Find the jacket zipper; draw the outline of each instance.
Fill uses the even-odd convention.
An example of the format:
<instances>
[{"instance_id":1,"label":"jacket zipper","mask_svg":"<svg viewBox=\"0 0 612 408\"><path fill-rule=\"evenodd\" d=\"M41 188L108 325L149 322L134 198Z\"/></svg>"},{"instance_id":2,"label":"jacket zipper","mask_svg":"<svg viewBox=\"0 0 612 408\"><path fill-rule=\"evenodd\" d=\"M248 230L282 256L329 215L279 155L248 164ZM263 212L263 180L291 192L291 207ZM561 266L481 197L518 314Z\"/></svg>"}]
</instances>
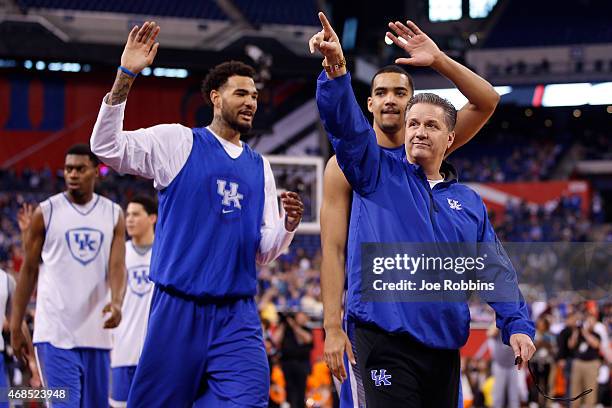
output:
<instances>
[{"instance_id":1,"label":"jacket zipper","mask_svg":"<svg viewBox=\"0 0 612 408\"><path fill-rule=\"evenodd\" d=\"M429 211L430 219L435 230L435 223L434 212L439 212L439 209L434 199L432 189L427 180L425 178L425 183L426 187L428 190L430 200L430 204Z\"/></svg>"}]
</instances>

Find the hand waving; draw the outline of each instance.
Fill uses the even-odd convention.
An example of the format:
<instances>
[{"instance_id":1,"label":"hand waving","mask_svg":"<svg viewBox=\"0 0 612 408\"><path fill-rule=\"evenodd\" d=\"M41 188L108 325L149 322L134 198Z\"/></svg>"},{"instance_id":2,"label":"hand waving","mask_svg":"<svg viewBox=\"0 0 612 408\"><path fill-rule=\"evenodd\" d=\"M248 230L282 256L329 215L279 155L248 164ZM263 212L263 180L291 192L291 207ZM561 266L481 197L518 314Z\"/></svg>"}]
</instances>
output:
<instances>
[{"instance_id":1,"label":"hand waving","mask_svg":"<svg viewBox=\"0 0 612 408\"><path fill-rule=\"evenodd\" d=\"M411 56L408 58L399 58L394 61L398 64L404 64L416 66L431 66L434 62L442 53L434 41L429 38L425 33L420 30L416 24L411 21L407 21L406 25L398 21L389 23L389 28L395 32L395 36L392 32L387 32L386 36L394 42L399 47L406 51Z\"/></svg>"},{"instance_id":2,"label":"hand waving","mask_svg":"<svg viewBox=\"0 0 612 408\"><path fill-rule=\"evenodd\" d=\"M121 65L136 74L140 73L144 68L152 64L158 49L159 43L155 41L160 31L160 27L154 22L145 22L141 28L135 26L130 33L121 58Z\"/></svg>"}]
</instances>

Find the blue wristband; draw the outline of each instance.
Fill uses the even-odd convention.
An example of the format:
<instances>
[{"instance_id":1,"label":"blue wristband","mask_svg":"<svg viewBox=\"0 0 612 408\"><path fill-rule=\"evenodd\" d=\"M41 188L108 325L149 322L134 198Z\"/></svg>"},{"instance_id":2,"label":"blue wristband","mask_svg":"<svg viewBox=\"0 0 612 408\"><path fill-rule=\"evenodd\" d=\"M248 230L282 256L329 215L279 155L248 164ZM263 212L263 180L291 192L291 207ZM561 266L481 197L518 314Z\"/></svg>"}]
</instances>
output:
<instances>
[{"instance_id":1,"label":"blue wristband","mask_svg":"<svg viewBox=\"0 0 612 408\"><path fill-rule=\"evenodd\" d=\"M119 66L119 68L122 72L131 77L134 78L138 76L138 74L133 72L126 68L122 66Z\"/></svg>"}]
</instances>

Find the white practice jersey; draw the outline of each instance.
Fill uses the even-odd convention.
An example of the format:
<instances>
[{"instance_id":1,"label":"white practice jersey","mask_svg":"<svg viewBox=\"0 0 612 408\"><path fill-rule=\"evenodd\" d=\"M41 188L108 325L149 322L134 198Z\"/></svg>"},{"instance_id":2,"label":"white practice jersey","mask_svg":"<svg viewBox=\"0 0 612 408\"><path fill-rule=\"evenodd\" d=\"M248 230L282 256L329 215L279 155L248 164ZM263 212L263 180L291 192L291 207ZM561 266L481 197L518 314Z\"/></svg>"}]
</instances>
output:
<instances>
[{"instance_id":1,"label":"white practice jersey","mask_svg":"<svg viewBox=\"0 0 612 408\"><path fill-rule=\"evenodd\" d=\"M16 284L14 278L4 270L0 269L0 316L7 316L8 303L15 289ZM4 340L0 335L0 351L4 351L5 347Z\"/></svg>"},{"instance_id":2,"label":"white practice jersey","mask_svg":"<svg viewBox=\"0 0 612 408\"><path fill-rule=\"evenodd\" d=\"M148 279L151 256L151 248L140 248L135 246L132 241L127 241L126 246L127 287L122 308L122 319L120 325L113 331L114 341L113 348L111 352L111 368L137 365L143 346L147 329L147 325L154 284Z\"/></svg>"},{"instance_id":3,"label":"white practice jersey","mask_svg":"<svg viewBox=\"0 0 612 408\"><path fill-rule=\"evenodd\" d=\"M69 201L66 193L59 193L41 203L46 232L39 275L35 325L33 339L35 343L48 342L58 348L68 349L78 347L111 349L112 345L111 331L103 328L106 316L101 312L110 299L110 288L108 280L108 271L111 247L114 235L114 230L122 209L110 200L95 194L90 202L84 205L77 205Z\"/></svg>"}]
</instances>

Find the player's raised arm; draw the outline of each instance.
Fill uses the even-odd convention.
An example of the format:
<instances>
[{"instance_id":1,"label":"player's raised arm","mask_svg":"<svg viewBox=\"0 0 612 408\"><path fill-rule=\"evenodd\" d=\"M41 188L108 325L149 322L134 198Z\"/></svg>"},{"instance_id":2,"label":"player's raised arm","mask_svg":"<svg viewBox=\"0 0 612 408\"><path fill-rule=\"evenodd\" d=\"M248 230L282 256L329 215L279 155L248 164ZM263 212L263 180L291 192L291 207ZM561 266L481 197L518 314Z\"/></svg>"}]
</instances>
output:
<instances>
[{"instance_id":1,"label":"player's raised arm","mask_svg":"<svg viewBox=\"0 0 612 408\"><path fill-rule=\"evenodd\" d=\"M39 206L33 213L26 238L25 249L25 259L20 271L19 277L13 298L10 323L11 337L11 344L17 357L21 358L28 354L29 347L28 340L22 330L22 323L27 305L38 280L39 268L43 245L45 240L45 229L43 213Z\"/></svg>"},{"instance_id":2,"label":"player's raised arm","mask_svg":"<svg viewBox=\"0 0 612 408\"><path fill-rule=\"evenodd\" d=\"M491 84L468 68L452 59L442 52L435 43L412 21L407 21L406 25L398 21L389 23L389 27L395 34L388 32L386 36L411 56L407 58L398 58L395 62L399 64L404 64L416 66L429 66L450 80L469 101L459 110L455 130L456 137L452 145L447 151L447 155L461 146L469 142L484 125L493 113L499 101L500 97Z\"/></svg>"},{"instance_id":3,"label":"player's raised arm","mask_svg":"<svg viewBox=\"0 0 612 408\"><path fill-rule=\"evenodd\" d=\"M106 164L121 173L133 174L153 179L158 190L167 187L183 166L191 150L193 141L191 130L178 124L164 124L133 131L123 131L124 114L128 94L137 75L146 67L152 64L159 46L156 40L161 28L154 22L145 22L142 27L135 26L129 34L113 86L109 94L105 96L90 140L91 150Z\"/></svg>"},{"instance_id":4,"label":"player's raised arm","mask_svg":"<svg viewBox=\"0 0 612 408\"><path fill-rule=\"evenodd\" d=\"M337 36L324 14L319 12L319 16L323 29L312 37L309 42L311 52L318 51L325 57L323 63L326 72L318 77L316 99L321 119L336 153L339 165L353 189L361 194L367 194L375 190L378 180L381 151L377 144L375 133L371 126L363 114L355 98L351 85L351 79L346 70L344 56Z\"/></svg>"}]
</instances>

